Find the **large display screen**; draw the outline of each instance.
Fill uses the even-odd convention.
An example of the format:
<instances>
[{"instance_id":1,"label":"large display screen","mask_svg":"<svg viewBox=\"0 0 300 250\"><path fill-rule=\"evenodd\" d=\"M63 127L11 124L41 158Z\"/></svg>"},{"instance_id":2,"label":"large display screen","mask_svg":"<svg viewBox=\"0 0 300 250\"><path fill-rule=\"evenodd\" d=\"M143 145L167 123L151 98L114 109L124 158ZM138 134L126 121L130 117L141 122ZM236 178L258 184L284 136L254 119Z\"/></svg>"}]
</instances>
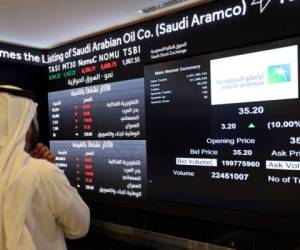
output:
<instances>
[{"instance_id":1,"label":"large display screen","mask_svg":"<svg viewBox=\"0 0 300 250\"><path fill-rule=\"evenodd\" d=\"M56 164L97 212L106 205L117 210L127 208L131 211L150 212L237 225L294 233L300 219L300 147L299 58L300 32L299 1L285 0L263 1L228 0L214 1L174 13L55 48L47 52L46 59L48 63L48 97L50 137L50 146L56 157Z\"/></svg>"},{"instance_id":2,"label":"large display screen","mask_svg":"<svg viewBox=\"0 0 300 250\"><path fill-rule=\"evenodd\" d=\"M200 55L148 65L144 66L144 78L134 79L49 92L50 147L56 155L56 163L78 189L93 193L95 197L113 197L117 199L152 200L267 214L299 218L300 200L299 192L300 178L300 145L299 64L298 39L291 39L220 52Z\"/></svg>"}]
</instances>

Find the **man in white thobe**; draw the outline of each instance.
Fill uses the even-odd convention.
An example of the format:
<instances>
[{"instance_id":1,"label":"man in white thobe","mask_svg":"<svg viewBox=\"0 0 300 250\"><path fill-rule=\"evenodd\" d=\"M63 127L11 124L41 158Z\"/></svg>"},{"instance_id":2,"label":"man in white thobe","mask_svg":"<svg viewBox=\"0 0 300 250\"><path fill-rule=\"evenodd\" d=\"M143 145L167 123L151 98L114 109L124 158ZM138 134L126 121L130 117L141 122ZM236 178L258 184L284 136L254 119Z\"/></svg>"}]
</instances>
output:
<instances>
[{"instance_id":1,"label":"man in white thobe","mask_svg":"<svg viewBox=\"0 0 300 250\"><path fill-rule=\"evenodd\" d=\"M4 85L0 85L0 250L66 250L65 237L72 239L83 237L88 231L90 220L90 216L89 209L79 195L76 189L71 186L65 176L52 164L45 160L32 158L29 154L25 152L25 137L36 112L37 104L31 98L30 93L11 86Z\"/></svg>"}]
</instances>

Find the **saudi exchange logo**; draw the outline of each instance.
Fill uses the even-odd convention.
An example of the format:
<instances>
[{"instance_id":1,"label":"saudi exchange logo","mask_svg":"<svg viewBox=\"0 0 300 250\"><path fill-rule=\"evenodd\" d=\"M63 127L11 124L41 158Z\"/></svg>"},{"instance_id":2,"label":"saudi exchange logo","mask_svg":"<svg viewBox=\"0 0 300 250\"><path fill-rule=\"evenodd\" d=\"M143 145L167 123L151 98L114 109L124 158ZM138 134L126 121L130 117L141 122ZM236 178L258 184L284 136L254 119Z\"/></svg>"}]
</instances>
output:
<instances>
[{"instance_id":1,"label":"saudi exchange logo","mask_svg":"<svg viewBox=\"0 0 300 250\"><path fill-rule=\"evenodd\" d=\"M282 65L270 66L268 68L268 82L272 84L273 83L283 83L291 81L291 75L290 64L286 64Z\"/></svg>"},{"instance_id":2,"label":"saudi exchange logo","mask_svg":"<svg viewBox=\"0 0 300 250\"><path fill-rule=\"evenodd\" d=\"M260 7L260 13L263 13L264 11L270 3L272 1L270 0L253 0L251 4L252 6L257 5L261 6Z\"/></svg>"}]
</instances>

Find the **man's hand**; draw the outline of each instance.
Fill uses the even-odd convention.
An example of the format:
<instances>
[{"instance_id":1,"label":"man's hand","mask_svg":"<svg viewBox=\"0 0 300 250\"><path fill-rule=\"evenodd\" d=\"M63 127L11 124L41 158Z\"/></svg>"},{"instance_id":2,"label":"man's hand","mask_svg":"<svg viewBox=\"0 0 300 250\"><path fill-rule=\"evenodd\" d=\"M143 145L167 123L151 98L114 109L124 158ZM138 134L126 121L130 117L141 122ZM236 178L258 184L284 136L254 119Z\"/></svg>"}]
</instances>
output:
<instances>
[{"instance_id":1,"label":"man's hand","mask_svg":"<svg viewBox=\"0 0 300 250\"><path fill-rule=\"evenodd\" d=\"M32 156L31 157L38 159L44 159L52 163L54 163L55 159L55 157L49 149L48 147L41 143L38 143L35 148L35 149L28 153Z\"/></svg>"}]
</instances>

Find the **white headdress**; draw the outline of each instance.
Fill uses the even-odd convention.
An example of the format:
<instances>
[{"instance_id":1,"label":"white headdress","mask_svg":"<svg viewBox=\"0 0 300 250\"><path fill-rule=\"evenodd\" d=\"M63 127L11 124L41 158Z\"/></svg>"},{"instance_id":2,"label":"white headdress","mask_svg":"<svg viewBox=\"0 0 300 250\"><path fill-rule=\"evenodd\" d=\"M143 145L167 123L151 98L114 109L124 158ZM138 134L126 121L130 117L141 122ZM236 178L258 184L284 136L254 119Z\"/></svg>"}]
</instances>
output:
<instances>
[{"instance_id":1,"label":"white headdress","mask_svg":"<svg viewBox=\"0 0 300 250\"><path fill-rule=\"evenodd\" d=\"M4 85L0 85L0 249L11 250L17 250L20 241L33 246L29 249L34 249L31 239L25 224L25 217L36 186L38 176L35 176L27 170L27 164L30 158L28 154L24 151L26 133L36 112L37 104L33 101L26 97L27 93L15 87Z\"/></svg>"}]
</instances>

